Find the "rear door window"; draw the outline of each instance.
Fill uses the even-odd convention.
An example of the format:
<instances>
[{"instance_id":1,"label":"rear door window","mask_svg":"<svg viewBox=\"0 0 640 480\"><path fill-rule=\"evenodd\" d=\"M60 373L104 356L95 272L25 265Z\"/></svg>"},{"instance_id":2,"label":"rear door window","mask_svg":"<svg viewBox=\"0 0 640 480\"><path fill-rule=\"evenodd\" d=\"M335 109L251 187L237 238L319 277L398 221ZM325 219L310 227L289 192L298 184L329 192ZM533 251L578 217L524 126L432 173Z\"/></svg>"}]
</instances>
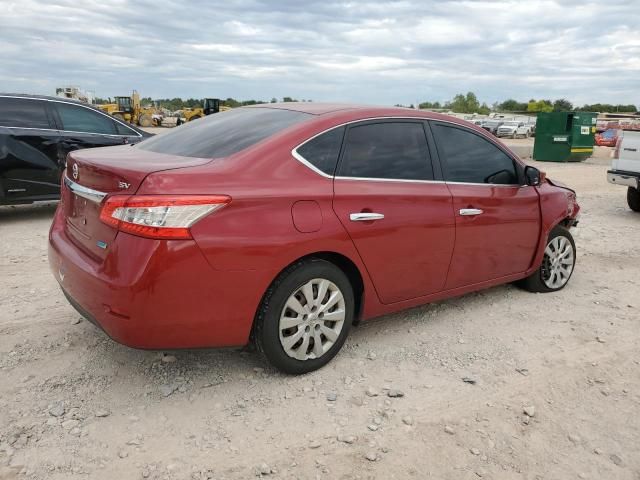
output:
<instances>
[{"instance_id":1,"label":"rear door window","mask_svg":"<svg viewBox=\"0 0 640 480\"><path fill-rule=\"evenodd\" d=\"M330 175L334 174L340 151L346 127L338 127L317 136L308 141L296 149L296 153L306 161L325 174Z\"/></svg>"},{"instance_id":2,"label":"rear door window","mask_svg":"<svg viewBox=\"0 0 640 480\"><path fill-rule=\"evenodd\" d=\"M515 161L495 145L474 132L461 128L436 123L432 125L439 154L444 163L445 180L450 182L488 184L519 184Z\"/></svg>"},{"instance_id":3,"label":"rear door window","mask_svg":"<svg viewBox=\"0 0 640 480\"><path fill-rule=\"evenodd\" d=\"M47 129L51 128L46 112L46 101L42 100L10 97L0 97L0 126L24 128Z\"/></svg>"},{"instance_id":4,"label":"rear door window","mask_svg":"<svg viewBox=\"0 0 640 480\"><path fill-rule=\"evenodd\" d=\"M139 136L139 134L132 129L116 121L115 123L117 132L119 135L134 136Z\"/></svg>"},{"instance_id":5,"label":"rear door window","mask_svg":"<svg viewBox=\"0 0 640 480\"><path fill-rule=\"evenodd\" d=\"M193 122L177 127L170 132L153 137L137 144L136 148L160 153L191 157L206 158L219 158L229 156L247 148L293 125L313 117L306 113L281 109L247 107L213 114Z\"/></svg>"},{"instance_id":6,"label":"rear door window","mask_svg":"<svg viewBox=\"0 0 640 480\"><path fill-rule=\"evenodd\" d=\"M66 131L75 132L116 135L115 123L112 119L105 115L82 106L58 102L54 102L62 123L62 129Z\"/></svg>"},{"instance_id":7,"label":"rear door window","mask_svg":"<svg viewBox=\"0 0 640 480\"><path fill-rule=\"evenodd\" d=\"M377 179L433 180L433 170L424 128L422 122L409 122L395 121L389 122L368 124L352 126L348 129L338 175L345 177L355 177Z\"/></svg>"}]
</instances>

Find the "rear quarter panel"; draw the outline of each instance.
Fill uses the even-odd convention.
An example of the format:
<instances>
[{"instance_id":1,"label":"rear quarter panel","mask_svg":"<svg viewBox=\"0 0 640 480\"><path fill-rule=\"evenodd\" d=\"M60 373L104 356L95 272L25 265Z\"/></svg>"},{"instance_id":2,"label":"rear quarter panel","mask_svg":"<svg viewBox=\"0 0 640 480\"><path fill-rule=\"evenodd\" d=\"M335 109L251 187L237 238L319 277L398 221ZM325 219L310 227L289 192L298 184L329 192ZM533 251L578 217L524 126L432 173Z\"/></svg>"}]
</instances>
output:
<instances>
[{"instance_id":1,"label":"rear quarter panel","mask_svg":"<svg viewBox=\"0 0 640 480\"><path fill-rule=\"evenodd\" d=\"M352 261L361 273L365 291L375 295L365 268L350 238L332 209L333 180L319 175L293 158L290 151L297 143L287 143L276 145L266 145L266 148L251 149L226 159L217 159L206 165L178 170L150 174L139 188L138 194L169 192L173 194L223 194L233 198L228 206L201 220L190 229L195 240L214 271L227 273L252 272L252 285L237 284L234 288L246 290L246 294L240 307L245 315L252 319L266 290L281 271L299 258L318 252L338 253ZM320 217L313 228L296 228L293 219L295 208L302 200L317 204Z\"/></svg>"}]
</instances>

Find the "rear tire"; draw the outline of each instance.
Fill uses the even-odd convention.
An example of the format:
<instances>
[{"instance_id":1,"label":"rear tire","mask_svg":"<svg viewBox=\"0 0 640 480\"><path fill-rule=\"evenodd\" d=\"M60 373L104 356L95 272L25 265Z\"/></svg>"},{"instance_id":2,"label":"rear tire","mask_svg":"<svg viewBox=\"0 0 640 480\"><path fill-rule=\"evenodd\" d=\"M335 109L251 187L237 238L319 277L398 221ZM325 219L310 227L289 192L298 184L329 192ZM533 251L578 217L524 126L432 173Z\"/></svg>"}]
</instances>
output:
<instances>
[{"instance_id":1,"label":"rear tire","mask_svg":"<svg viewBox=\"0 0 640 480\"><path fill-rule=\"evenodd\" d=\"M261 352L274 367L288 374L303 374L320 368L326 364L338 353L345 341L353 321L355 300L352 287L345 273L332 263L318 259L311 259L295 263L280 274L266 292L256 318L253 335L257 350Z\"/></svg>"},{"instance_id":2,"label":"rear tire","mask_svg":"<svg viewBox=\"0 0 640 480\"><path fill-rule=\"evenodd\" d=\"M516 283L522 288L531 292L544 293L559 291L566 286L570 279L574 270L576 259L576 250L575 243L571 234L568 229L558 225L550 232L545 249L544 257L541 265L532 275Z\"/></svg>"},{"instance_id":3,"label":"rear tire","mask_svg":"<svg viewBox=\"0 0 640 480\"><path fill-rule=\"evenodd\" d=\"M632 187L628 187L627 194L627 202L630 209L636 212L640 212L640 190Z\"/></svg>"}]
</instances>

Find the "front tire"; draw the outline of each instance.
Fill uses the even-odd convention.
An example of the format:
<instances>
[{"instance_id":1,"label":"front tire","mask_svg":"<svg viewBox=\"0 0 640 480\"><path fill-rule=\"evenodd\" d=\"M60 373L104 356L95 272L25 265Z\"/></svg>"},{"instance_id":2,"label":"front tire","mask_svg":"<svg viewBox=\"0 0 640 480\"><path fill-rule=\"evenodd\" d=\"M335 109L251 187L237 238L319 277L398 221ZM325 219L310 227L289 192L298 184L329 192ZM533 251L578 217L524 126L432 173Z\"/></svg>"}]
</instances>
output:
<instances>
[{"instance_id":1,"label":"front tire","mask_svg":"<svg viewBox=\"0 0 640 480\"><path fill-rule=\"evenodd\" d=\"M640 212L640 190L632 187L628 187L627 194L627 202L630 209L636 212Z\"/></svg>"},{"instance_id":2,"label":"front tire","mask_svg":"<svg viewBox=\"0 0 640 480\"><path fill-rule=\"evenodd\" d=\"M257 316L254 328L254 339L257 348L277 369L290 374L303 374L320 368L326 364L338 353L345 341L353 321L355 300L352 287L345 273L332 263L319 259L311 259L298 262L286 269L273 283L265 294Z\"/></svg>"},{"instance_id":3,"label":"front tire","mask_svg":"<svg viewBox=\"0 0 640 480\"><path fill-rule=\"evenodd\" d=\"M531 292L544 293L559 291L566 286L574 270L576 259L576 249L574 240L569 230L561 226L556 226L550 233L546 245L543 260L541 265L533 274L519 282L518 285Z\"/></svg>"}]
</instances>

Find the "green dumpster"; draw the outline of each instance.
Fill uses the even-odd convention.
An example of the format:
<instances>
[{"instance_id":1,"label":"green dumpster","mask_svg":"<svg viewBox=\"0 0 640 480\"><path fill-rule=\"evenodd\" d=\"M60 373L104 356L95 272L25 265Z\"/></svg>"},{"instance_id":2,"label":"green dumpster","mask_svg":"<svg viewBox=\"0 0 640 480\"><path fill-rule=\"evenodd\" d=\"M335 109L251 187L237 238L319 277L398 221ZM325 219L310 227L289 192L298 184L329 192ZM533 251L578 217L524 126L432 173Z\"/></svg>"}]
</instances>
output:
<instances>
[{"instance_id":1,"label":"green dumpster","mask_svg":"<svg viewBox=\"0 0 640 480\"><path fill-rule=\"evenodd\" d=\"M563 162L574 161L582 161L593 155L594 138L596 127L597 114L592 112L550 112L548 113L539 113L537 117L533 159L541 161Z\"/></svg>"}]
</instances>

